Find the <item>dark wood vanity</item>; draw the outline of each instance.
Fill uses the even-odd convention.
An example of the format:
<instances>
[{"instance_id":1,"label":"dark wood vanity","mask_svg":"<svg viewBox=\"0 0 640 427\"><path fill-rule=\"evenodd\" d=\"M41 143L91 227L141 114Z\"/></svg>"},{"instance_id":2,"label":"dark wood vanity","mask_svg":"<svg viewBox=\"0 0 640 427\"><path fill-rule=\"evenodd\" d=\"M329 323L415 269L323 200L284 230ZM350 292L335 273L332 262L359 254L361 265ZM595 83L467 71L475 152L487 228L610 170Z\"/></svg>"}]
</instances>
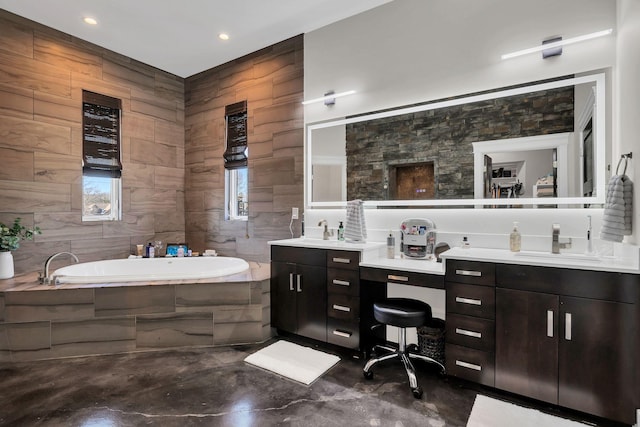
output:
<instances>
[{"instance_id":1,"label":"dark wood vanity","mask_svg":"<svg viewBox=\"0 0 640 427\"><path fill-rule=\"evenodd\" d=\"M636 422L636 408L640 407L640 378L638 358L640 319L640 274L499 262L489 262L447 257L445 274L420 273L387 267L360 266L362 253L357 251L277 246L272 249L272 325L279 330L354 350L366 355L374 342L384 339L384 327L371 333L373 301L386 295L387 284L392 283L446 290L446 367L448 375L627 424Z\"/></svg>"}]
</instances>

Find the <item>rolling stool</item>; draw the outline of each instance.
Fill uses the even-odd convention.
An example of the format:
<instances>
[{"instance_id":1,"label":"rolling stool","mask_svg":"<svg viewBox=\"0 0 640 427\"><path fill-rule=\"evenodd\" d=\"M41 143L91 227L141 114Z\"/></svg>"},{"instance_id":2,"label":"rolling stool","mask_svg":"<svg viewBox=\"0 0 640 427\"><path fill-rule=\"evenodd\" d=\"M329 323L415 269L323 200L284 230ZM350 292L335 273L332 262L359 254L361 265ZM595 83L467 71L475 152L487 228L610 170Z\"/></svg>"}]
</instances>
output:
<instances>
[{"instance_id":1,"label":"rolling stool","mask_svg":"<svg viewBox=\"0 0 640 427\"><path fill-rule=\"evenodd\" d=\"M444 374L445 368L441 363L430 357L414 352L416 346L406 346L406 328L423 326L432 320L431 307L426 303L417 300L404 298L388 298L373 304L374 318L383 325L388 325L398 327L398 349L389 349L385 347L376 346L376 348L383 348L393 352L379 357L373 357L367 361L363 370L364 378L373 379L372 367L378 363L390 359L401 358L408 376L411 389L414 397L418 399L422 397L423 391L418 385L414 367L410 359L417 359L437 364Z\"/></svg>"}]
</instances>

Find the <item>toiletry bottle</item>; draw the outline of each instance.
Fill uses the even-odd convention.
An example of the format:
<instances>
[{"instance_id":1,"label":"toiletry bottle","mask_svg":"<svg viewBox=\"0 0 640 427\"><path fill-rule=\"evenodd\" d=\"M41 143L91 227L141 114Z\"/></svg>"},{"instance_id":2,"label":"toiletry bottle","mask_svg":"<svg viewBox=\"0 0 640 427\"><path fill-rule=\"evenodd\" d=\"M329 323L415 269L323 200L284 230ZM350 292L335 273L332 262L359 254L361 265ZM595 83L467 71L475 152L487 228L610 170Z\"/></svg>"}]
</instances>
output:
<instances>
[{"instance_id":1,"label":"toiletry bottle","mask_svg":"<svg viewBox=\"0 0 640 427\"><path fill-rule=\"evenodd\" d=\"M184 252L184 247L180 245L177 250L177 256L180 257L184 257L185 253Z\"/></svg>"},{"instance_id":2,"label":"toiletry bottle","mask_svg":"<svg viewBox=\"0 0 640 427\"><path fill-rule=\"evenodd\" d=\"M460 246L464 249L466 249L470 248L470 244L467 237L465 236L463 237L462 246Z\"/></svg>"},{"instance_id":3,"label":"toiletry bottle","mask_svg":"<svg viewBox=\"0 0 640 427\"><path fill-rule=\"evenodd\" d=\"M518 229L518 222L514 222L513 229L510 235L510 251L513 252L519 252L521 249L521 235Z\"/></svg>"},{"instance_id":4,"label":"toiletry bottle","mask_svg":"<svg viewBox=\"0 0 640 427\"><path fill-rule=\"evenodd\" d=\"M149 253L149 258L154 258L155 256L155 248L152 243L149 243L148 249Z\"/></svg>"},{"instance_id":5,"label":"toiletry bottle","mask_svg":"<svg viewBox=\"0 0 640 427\"><path fill-rule=\"evenodd\" d=\"M390 230L389 236L387 238L387 258L390 259L394 259L395 257L395 238Z\"/></svg>"},{"instance_id":6,"label":"toiletry bottle","mask_svg":"<svg viewBox=\"0 0 640 427\"><path fill-rule=\"evenodd\" d=\"M339 241L343 241L345 240L344 235L344 228L343 223L341 220L338 229L337 238Z\"/></svg>"},{"instance_id":7,"label":"toiletry bottle","mask_svg":"<svg viewBox=\"0 0 640 427\"><path fill-rule=\"evenodd\" d=\"M586 238L587 240L586 253L589 254L593 254L592 232L591 215L587 215L588 221L588 225Z\"/></svg>"}]
</instances>

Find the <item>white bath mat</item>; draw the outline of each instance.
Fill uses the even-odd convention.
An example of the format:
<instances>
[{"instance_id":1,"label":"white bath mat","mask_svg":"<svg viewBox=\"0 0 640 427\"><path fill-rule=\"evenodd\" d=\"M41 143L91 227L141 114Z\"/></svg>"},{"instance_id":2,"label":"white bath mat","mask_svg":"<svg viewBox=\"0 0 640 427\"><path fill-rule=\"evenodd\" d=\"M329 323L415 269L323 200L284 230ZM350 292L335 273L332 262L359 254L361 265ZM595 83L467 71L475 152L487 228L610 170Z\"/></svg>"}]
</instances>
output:
<instances>
[{"instance_id":1,"label":"white bath mat","mask_svg":"<svg viewBox=\"0 0 640 427\"><path fill-rule=\"evenodd\" d=\"M523 407L510 403L494 399L481 395L477 395L471 413L470 417L467 423L467 427L511 427L515 426L522 427L589 427L589 425L543 413L537 410Z\"/></svg>"},{"instance_id":2,"label":"white bath mat","mask_svg":"<svg viewBox=\"0 0 640 427\"><path fill-rule=\"evenodd\" d=\"M278 341L252 354L245 358L246 362L253 365L273 372L285 377L299 382L308 385L314 381L333 366L340 361L340 357L285 341Z\"/></svg>"}]
</instances>

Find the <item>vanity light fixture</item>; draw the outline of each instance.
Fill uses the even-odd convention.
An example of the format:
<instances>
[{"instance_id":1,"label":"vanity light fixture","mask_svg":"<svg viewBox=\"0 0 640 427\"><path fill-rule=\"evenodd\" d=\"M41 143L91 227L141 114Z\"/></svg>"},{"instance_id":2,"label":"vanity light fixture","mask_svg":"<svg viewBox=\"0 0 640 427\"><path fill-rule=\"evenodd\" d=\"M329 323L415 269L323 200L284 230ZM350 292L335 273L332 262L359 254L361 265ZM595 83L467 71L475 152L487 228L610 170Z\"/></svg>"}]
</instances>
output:
<instances>
[{"instance_id":1,"label":"vanity light fixture","mask_svg":"<svg viewBox=\"0 0 640 427\"><path fill-rule=\"evenodd\" d=\"M218 36L219 39L224 40L224 41L229 40L230 37L229 36L227 33L220 33Z\"/></svg>"},{"instance_id":2,"label":"vanity light fixture","mask_svg":"<svg viewBox=\"0 0 640 427\"><path fill-rule=\"evenodd\" d=\"M546 41L540 46L539 46L518 51L502 55L501 57L503 60L537 52L554 50L560 47L560 53L556 53L556 55L561 53L561 47L567 45L605 36L612 34L613 30L610 29L600 31L562 40L561 38L556 41L552 41L558 38ZM547 54L547 56L555 56L552 54Z\"/></svg>"},{"instance_id":3,"label":"vanity light fixture","mask_svg":"<svg viewBox=\"0 0 640 427\"><path fill-rule=\"evenodd\" d=\"M324 101L325 105L329 106L330 105L335 105L335 98L351 95L356 93L355 89L343 92L335 93L332 91L327 92L323 97L307 100L302 102L303 105L306 105L318 102Z\"/></svg>"},{"instance_id":4,"label":"vanity light fixture","mask_svg":"<svg viewBox=\"0 0 640 427\"><path fill-rule=\"evenodd\" d=\"M97 25L97 20L95 18L89 17L84 17L83 20L86 24L93 25Z\"/></svg>"}]
</instances>

